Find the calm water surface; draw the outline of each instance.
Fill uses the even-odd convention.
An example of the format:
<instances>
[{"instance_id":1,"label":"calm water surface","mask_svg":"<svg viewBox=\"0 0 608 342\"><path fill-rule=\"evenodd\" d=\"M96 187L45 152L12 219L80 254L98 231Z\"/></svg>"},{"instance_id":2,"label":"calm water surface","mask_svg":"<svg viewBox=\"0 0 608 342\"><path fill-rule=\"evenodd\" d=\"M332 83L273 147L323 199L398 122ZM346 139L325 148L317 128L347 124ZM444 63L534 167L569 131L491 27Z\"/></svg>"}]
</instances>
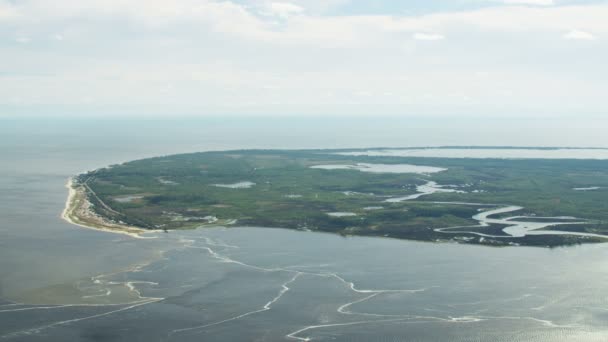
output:
<instances>
[{"instance_id":1,"label":"calm water surface","mask_svg":"<svg viewBox=\"0 0 608 342\"><path fill-rule=\"evenodd\" d=\"M551 249L531 248L501 248L413 242L378 238L346 238L328 234L261 228L206 229L193 231L148 234L144 240L78 228L59 219L66 197L65 181L71 174L136 158L182 152L253 147L274 148L350 147L433 145L426 139L404 136L405 125L387 133L362 124L337 135L328 128L318 130L313 125L292 131L288 125L268 128L269 122L253 122L239 125L215 122L161 124L134 122L3 122L0 133L0 341L281 341L286 340L379 341L608 341L608 244ZM472 144L452 136L455 144Z\"/></svg>"}]
</instances>

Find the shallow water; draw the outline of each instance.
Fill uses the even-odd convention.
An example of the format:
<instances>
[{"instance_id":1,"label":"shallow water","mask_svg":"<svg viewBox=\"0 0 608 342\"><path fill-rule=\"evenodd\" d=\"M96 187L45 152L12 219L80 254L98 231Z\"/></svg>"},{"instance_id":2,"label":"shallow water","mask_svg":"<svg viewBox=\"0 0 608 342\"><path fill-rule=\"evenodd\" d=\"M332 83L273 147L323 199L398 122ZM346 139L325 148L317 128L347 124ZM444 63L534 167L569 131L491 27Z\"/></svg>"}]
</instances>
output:
<instances>
[{"instance_id":1,"label":"shallow water","mask_svg":"<svg viewBox=\"0 0 608 342\"><path fill-rule=\"evenodd\" d=\"M372 339L375 333L407 339L413 336L426 341L461 341L483 336L494 341L512 341L517 335L521 340L550 341L566 338L576 341L599 341L608 336L605 324L608 302L602 294L608 280L607 249L599 245L559 249L523 248L495 248L447 244L420 243L378 238L347 238L326 234L263 228L218 228L186 232L157 233L158 240L138 240L138 244L161 243L168 248L162 257L150 263L79 280L78 290L67 293L59 305L13 305L0 308L3 325L3 338L9 340L69 340L74 339L127 340L134 337L172 341L225 340L250 340L327 339L348 341L355 337ZM122 303L118 305L90 305L99 304Z\"/></svg>"},{"instance_id":2,"label":"shallow water","mask_svg":"<svg viewBox=\"0 0 608 342\"><path fill-rule=\"evenodd\" d=\"M352 212L330 212L326 214L333 217L348 217L357 216L357 214Z\"/></svg>"},{"instance_id":3,"label":"shallow water","mask_svg":"<svg viewBox=\"0 0 608 342\"><path fill-rule=\"evenodd\" d=\"M391 203L395 203L417 199L421 197L430 195L434 193L446 193L463 192L459 190L448 188L446 188L440 185L433 181L428 181L427 183L417 186L416 189L417 193L405 196L389 198L384 201Z\"/></svg>"},{"instance_id":4,"label":"shallow water","mask_svg":"<svg viewBox=\"0 0 608 342\"><path fill-rule=\"evenodd\" d=\"M602 188L598 187L585 187L581 188L573 188L573 190L578 191L592 191L599 190Z\"/></svg>"},{"instance_id":5,"label":"shallow water","mask_svg":"<svg viewBox=\"0 0 608 342\"><path fill-rule=\"evenodd\" d=\"M250 147L307 147L308 134L287 143L276 136L249 146L256 133L229 136L235 127L193 127L192 136L177 128L164 127L166 135L159 141L158 132L139 126L53 127L1 127L0 205L0 340L15 341L227 341L334 340L338 341L365 340L449 341L489 340L494 341L605 341L608 337L608 298L604 295L608 280L608 244L549 249L520 247L498 248L451 244L424 243L380 238L345 237L329 234L262 228L219 228L177 232L146 234L152 239L139 239L75 227L58 218L66 200L66 177L82 171L137 158L188 151ZM345 147L355 146L353 141L344 140ZM368 141L367 146L381 145L376 141ZM407 145L397 140L394 145Z\"/></svg>"},{"instance_id":6,"label":"shallow water","mask_svg":"<svg viewBox=\"0 0 608 342\"><path fill-rule=\"evenodd\" d=\"M375 156L414 157L462 158L488 158L511 159L608 159L608 149L516 149L496 149L492 148L480 149L466 149L452 148L448 149L426 148L417 149L403 149L377 150L362 152L352 152L338 153L343 155L362 156L360 155Z\"/></svg>"},{"instance_id":7,"label":"shallow water","mask_svg":"<svg viewBox=\"0 0 608 342\"><path fill-rule=\"evenodd\" d=\"M140 195L127 195L125 196L118 196L113 198L114 201L121 203L130 203L136 200L138 200L144 198L144 196Z\"/></svg>"},{"instance_id":8,"label":"shallow water","mask_svg":"<svg viewBox=\"0 0 608 342\"><path fill-rule=\"evenodd\" d=\"M350 170L357 170L362 172L377 173L403 173L426 174L441 172L447 170L443 168L419 165L403 164L380 164L360 163L353 165L344 164L322 165L311 166L311 168L329 170L339 170L343 169Z\"/></svg>"},{"instance_id":9,"label":"shallow water","mask_svg":"<svg viewBox=\"0 0 608 342\"><path fill-rule=\"evenodd\" d=\"M608 235L567 231L561 231L546 229L548 228L566 224L570 225L585 224L589 222L587 220L571 217L560 217L512 216L504 218L494 218L493 215L501 214L519 211L524 208L517 206L507 206L496 209L490 210L484 210L471 218L478 221L479 225L473 226L437 228L435 231L454 234L464 232L484 237L500 238L511 237L520 238L529 235L566 235L584 237L591 237L608 239ZM505 235L498 235L486 233L482 231L471 231L466 229L484 227L488 227L491 225L495 225L506 226L502 230ZM543 221L537 221L537 219L543 219ZM441 202L445 204L451 202ZM477 204L468 204L472 206Z\"/></svg>"},{"instance_id":10,"label":"shallow water","mask_svg":"<svg viewBox=\"0 0 608 342\"><path fill-rule=\"evenodd\" d=\"M239 182L230 184L213 184L213 186L217 187L235 189L245 189L250 188L256 184L252 182L248 181L241 181L243 182Z\"/></svg>"}]
</instances>

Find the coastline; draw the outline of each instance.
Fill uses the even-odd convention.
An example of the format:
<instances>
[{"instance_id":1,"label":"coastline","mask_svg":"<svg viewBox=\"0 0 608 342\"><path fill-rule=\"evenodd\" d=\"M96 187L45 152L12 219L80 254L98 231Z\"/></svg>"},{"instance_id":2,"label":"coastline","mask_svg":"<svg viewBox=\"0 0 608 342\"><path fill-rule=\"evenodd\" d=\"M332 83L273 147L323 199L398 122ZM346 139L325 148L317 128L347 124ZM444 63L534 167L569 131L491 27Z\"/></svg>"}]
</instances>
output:
<instances>
[{"instance_id":1,"label":"coastline","mask_svg":"<svg viewBox=\"0 0 608 342\"><path fill-rule=\"evenodd\" d=\"M68 197L61 215L62 219L69 223L83 228L112 233L127 235L133 238L146 239L139 234L150 232L154 232L157 230L148 230L136 227L110 222L93 212L90 208L91 204L88 200L83 186L74 186L74 177L70 177L65 185L68 190Z\"/></svg>"}]
</instances>

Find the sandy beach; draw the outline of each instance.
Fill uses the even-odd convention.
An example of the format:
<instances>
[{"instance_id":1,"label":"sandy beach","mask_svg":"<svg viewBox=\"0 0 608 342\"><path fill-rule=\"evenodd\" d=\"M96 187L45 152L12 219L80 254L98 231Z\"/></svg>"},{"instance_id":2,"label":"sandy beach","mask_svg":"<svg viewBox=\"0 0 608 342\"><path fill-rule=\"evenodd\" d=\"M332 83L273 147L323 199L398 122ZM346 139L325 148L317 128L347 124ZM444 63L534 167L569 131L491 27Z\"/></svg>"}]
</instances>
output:
<instances>
[{"instance_id":1,"label":"sandy beach","mask_svg":"<svg viewBox=\"0 0 608 342\"><path fill-rule=\"evenodd\" d=\"M65 207L60 217L70 223L84 228L113 233L127 235L131 237L143 239L148 238L140 235L144 233L157 231L155 230L148 230L136 227L110 222L106 219L95 213L91 210L91 204L87 198L86 191L83 185L75 185L74 178L70 177L65 185L68 190L68 197L66 201Z\"/></svg>"}]
</instances>

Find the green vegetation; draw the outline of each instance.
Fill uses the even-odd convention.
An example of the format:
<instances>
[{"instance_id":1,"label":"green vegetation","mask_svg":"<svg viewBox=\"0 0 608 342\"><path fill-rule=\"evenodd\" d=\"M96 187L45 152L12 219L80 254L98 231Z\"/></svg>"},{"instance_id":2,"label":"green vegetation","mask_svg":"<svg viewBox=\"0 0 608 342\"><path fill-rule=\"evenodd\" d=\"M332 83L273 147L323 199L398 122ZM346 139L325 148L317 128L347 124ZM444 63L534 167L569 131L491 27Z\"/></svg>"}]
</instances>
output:
<instances>
[{"instance_id":1,"label":"green vegetation","mask_svg":"<svg viewBox=\"0 0 608 342\"><path fill-rule=\"evenodd\" d=\"M245 151L213 152L176 155L135 161L78 175L76 182L84 188L95 212L108 220L146 229L184 229L205 226L227 225L277 227L332 232L347 235L370 235L430 241L454 241L500 245L515 243L525 245L555 246L585 242L599 242L602 238L565 235L485 238L469 233L447 234L433 229L456 226L473 226L479 222L471 218L483 208L494 208L504 205L524 206L523 211L502 215L571 216L587 219L589 224L545 228L601 234L608 232L608 161L592 160L521 160L346 156L333 154L330 150L281 151L277 150L249 150ZM431 174L395 173L373 173L347 169L333 170L314 169L309 166L328 164L353 164L357 163L390 164L409 164L440 167L449 170ZM440 192L403 202L390 203L384 200L417 193L416 187L433 181L461 192ZM501 227L476 227L468 230L501 235ZM597 187L601 189L593 191L576 191L572 188ZM487 205L473 205L435 202L473 202ZM330 213L353 213L353 216L331 216ZM251 182L256 184L249 187L238 182Z\"/></svg>"}]
</instances>

